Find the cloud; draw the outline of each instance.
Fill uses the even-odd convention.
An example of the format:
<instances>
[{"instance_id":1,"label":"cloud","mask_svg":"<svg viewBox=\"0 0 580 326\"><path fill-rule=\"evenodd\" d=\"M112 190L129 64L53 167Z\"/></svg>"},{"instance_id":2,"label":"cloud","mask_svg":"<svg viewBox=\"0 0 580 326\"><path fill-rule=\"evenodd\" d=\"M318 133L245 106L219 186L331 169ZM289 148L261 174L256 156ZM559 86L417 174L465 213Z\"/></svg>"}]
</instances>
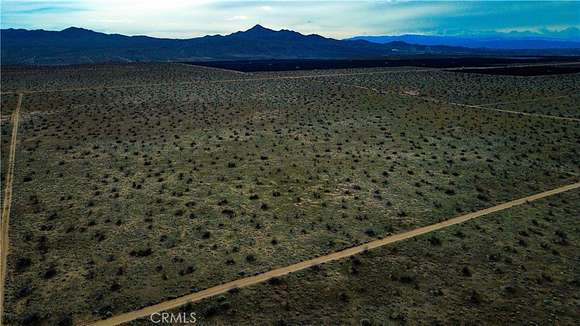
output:
<instances>
[{"instance_id":1,"label":"cloud","mask_svg":"<svg viewBox=\"0 0 580 326\"><path fill-rule=\"evenodd\" d=\"M233 16L229 18L226 19L230 21L241 20L247 20L249 19L248 16L240 15L235 15L237 16Z\"/></svg>"},{"instance_id":2,"label":"cloud","mask_svg":"<svg viewBox=\"0 0 580 326\"><path fill-rule=\"evenodd\" d=\"M47 13L60 13L64 14L73 12L87 10L81 3L73 1L24 1L4 0L2 3L2 16L9 16L7 17L22 15L33 15Z\"/></svg>"},{"instance_id":3,"label":"cloud","mask_svg":"<svg viewBox=\"0 0 580 326\"><path fill-rule=\"evenodd\" d=\"M493 31L560 29L571 27L580 27L580 2L482 1L298 1L289 0L283 1L263 0L244 1L174 0L170 1L148 0L40 0L36 1L2 0L2 28L63 29L70 26L78 26L105 32L187 38L209 34L226 34L249 28L257 23L276 29L292 29L304 33L314 33L337 38L344 38L356 35L378 35L412 33L435 34L460 34Z\"/></svg>"}]
</instances>

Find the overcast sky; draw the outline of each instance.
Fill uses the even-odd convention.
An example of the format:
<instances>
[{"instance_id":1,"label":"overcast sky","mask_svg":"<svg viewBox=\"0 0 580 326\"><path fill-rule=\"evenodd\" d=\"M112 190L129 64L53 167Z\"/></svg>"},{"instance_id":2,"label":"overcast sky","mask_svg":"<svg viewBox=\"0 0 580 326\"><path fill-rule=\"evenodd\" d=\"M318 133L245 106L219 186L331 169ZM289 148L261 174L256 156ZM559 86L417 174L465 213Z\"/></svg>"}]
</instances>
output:
<instances>
[{"instance_id":1,"label":"overcast sky","mask_svg":"<svg viewBox=\"0 0 580 326\"><path fill-rule=\"evenodd\" d=\"M560 30L572 27L580 28L580 2L479 1L475 2L355 1L248 1L158 0L1 0L1 28L16 28L58 30L71 26L82 27L102 32L177 38L186 38L211 34L225 34L246 29L258 23L274 29L292 29L306 34L315 33L330 37L343 38L359 35L389 35L409 33L436 34L454 34L477 33L492 31L533 31Z\"/></svg>"}]
</instances>

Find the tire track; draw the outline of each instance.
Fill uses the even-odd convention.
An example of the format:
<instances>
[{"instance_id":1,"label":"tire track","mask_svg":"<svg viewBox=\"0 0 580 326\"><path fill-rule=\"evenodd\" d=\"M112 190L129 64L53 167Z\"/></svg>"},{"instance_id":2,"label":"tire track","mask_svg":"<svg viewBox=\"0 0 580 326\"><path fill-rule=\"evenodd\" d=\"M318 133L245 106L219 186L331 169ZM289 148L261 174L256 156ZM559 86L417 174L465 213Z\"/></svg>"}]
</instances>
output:
<instances>
[{"instance_id":1,"label":"tire track","mask_svg":"<svg viewBox=\"0 0 580 326\"><path fill-rule=\"evenodd\" d=\"M17 106L12 115L12 130L11 139L8 162L8 168L6 174L2 212L1 230L0 253L0 263L1 267L0 274L0 326L3 325L4 313L4 308L5 286L7 266L7 258L9 243L8 231L9 227L9 223L12 201L12 192L16 150L17 140L17 134L19 123L19 114L23 98L23 94L19 94Z\"/></svg>"},{"instance_id":2,"label":"tire track","mask_svg":"<svg viewBox=\"0 0 580 326\"><path fill-rule=\"evenodd\" d=\"M489 106L508 104L531 102L547 99L570 97L573 95L568 95L545 97L541 98L529 99L519 101L501 102L475 105L452 102L448 102L431 97L417 95L412 95L401 93L400 95L409 97L413 97L445 105L445 104L453 106L460 107L470 108L482 110L491 111L502 113L514 114L514 115L553 119L567 121L580 122L580 118L567 117L537 113L533 113L520 111L507 110L490 107Z\"/></svg>"},{"instance_id":3,"label":"tire track","mask_svg":"<svg viewBox=\"0 0 580 326\"><path fill-rule=\"evenodd\" d=\"M207 66L198 65L185 63L181 62L175 62L177 63L173 63L173 64L191 67L209 70L212 71L220 71L237 74L244 75L252 75L251 73L235 70L222 68Z\"/></svg>"}]
</instances>

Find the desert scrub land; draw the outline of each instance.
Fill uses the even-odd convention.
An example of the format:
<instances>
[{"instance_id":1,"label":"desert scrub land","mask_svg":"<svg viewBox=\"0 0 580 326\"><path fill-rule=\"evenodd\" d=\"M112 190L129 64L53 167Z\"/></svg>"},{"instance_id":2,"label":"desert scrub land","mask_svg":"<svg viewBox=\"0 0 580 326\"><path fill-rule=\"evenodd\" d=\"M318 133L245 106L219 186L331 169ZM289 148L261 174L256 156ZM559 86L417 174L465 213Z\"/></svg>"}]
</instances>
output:
<instances>
[{"instance_id":1,"label":"desert scrub land","mask_svg":"<svg viewBox=\"0 0 580 326\"><path fill-rule=\"evenodd\" d=\"M373 88L381 92L396 92L401 94L434 98L439 100L456 103L475 105L503 102L517 101L567 95L568 96L577 95L580 85L580 79L579 74L569 74L525 77L519 76L487 75L472 73L465 73L433 70L433 71L412 72L408 71L387 73L376 73L365 75L348 75L332 77L319 77L329 79L328 81ZM576 110L578 107L578 101L576 96Z\"/></svg>"},{"instance_id":2,"label":"desert scrub land","mask_svg":"<svg viewBox=\"0 0 580 326\"><path fill-rule=\"evenodd\" d=\"M158 66L144 66L144 77L135 72L106 73L95 67L95 82L91 81L91 70L79 71L81 85L112 85L135 84L147 79L148 86L125 88L102 88L25 94L21 115L11 223L6 306L6 319L12 324L85 322L101 319L252 274L287 265L510 200L577 181L580 131L578 123L461 108L391 92L376 92L354 87L341 76L309 79L219 79L229 72L187 66L166 64L162 70L172 74L156 77ZM570 92L576 79L534 81L538 93ZM37 89L72 86L65 76L74 72L56 70L53 84L50 71L42 75L48 85L32 85ZM392 73L404 83L432 82L435 90L446 81L416 73ZM166 84L173 74L195 82ZM484 104L489 98L472 100ZM491 80L479 94L485 94Z\"/></svg>"},{"instance_id":3,"label":"desert scrub land","mask_svg":"<svg viewBox=\"0 0 580 326\"><path fill-rule=\"evenodd\" d=\"M84 88L113 87L162 83L193 83L206 80L213 80L238 78L243 78L244 74L189 65L154 63L136 64L87 65L56 67L43 67L23 69L9 69L3 68L1 79L3 92L16 91L40 91Z\"/></svg>"},{"instance_id":4,"label":"desert scrub land","mask_svg":"<svg viewBox=\"0 0 580 326\"><path fill-rule=\"evenodd\" d=\"M0 162L1 168L1 176L0 178L2 182L2 190L4 186L5 175L7 170L7 156L9 152L9 148L11 139L12 126L9 115L2 117L1 130L1 151L3 155ZM0 203L2 202L4 196L1 196Z\"/></svg>"},{"instance_id":5,"label":"desert scrub land","mask_svg":"<svg viewBox=\"0 0 580 326\"><path fill-rule=\"evenodd\" d=\"M439 70L435 68L413 67L409 66L397 66L399 67L377 68L356 68L334 69L324 69L302 70L280 71L266 71L252 72L250 78L276 78L280 77L289 78L293 78L307 76L318 76L322 77L327 76L356 75L390 74L395 73L399 73L411 71L422 72L422 71Z\"/></svg>"},{"instance_id":6,"label":"desert scrub land","mask_svg":"<svg viewBox=\"0 0 580 326\"><path fill-rule=\"evenodd\" d=\"M1 98L0 96L1 101L0 106L1 104L1 114L3 121L10 118L10 116L16 108L18 100L18 95L16 94L2 94Z\"/></svg>"},{"instance_id":7,"label":"desert scrub land","mask_svg":"<svg viewBox=\"0 0 580 326\"><path fill-rule=\"evenodd\" d=\"M356 256L305 270L258 285L233 291L198 303L184 306L172 312L196 312L198 325L261 325L346 324L350 325L483 324L549 324L572 325L578 320L577 306L580 299L580 268L577 262L580 245L580 221L578 217L580 198L580 190L570 192L498 213ZM137 320L132 325L151 325L148 320Z\"/></svg>"}]
</instances>

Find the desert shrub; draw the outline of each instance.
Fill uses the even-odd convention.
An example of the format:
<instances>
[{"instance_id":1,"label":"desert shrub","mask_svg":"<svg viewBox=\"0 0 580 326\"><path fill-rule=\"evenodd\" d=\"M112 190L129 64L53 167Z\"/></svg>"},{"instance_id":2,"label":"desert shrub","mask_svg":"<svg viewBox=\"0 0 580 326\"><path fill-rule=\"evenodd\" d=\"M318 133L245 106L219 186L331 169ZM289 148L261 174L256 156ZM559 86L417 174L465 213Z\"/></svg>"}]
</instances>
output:
<instances>
[{"instance_id":1,"label":"desert shrub","mask_svg":"<svg viewBox=\"0 0 580 326\"><path fill-rule=\"evenodd\" d=\"M195 271L195 268L192 266L187 266L189 267L184 268L186 269L180 270L179 274L182 276L186 275L191 274Z\"/></svg>"},{"instance_id":2,"label":"desert shrub","mask_svg":"<svg viewBox=\"0 0 580 326\"><path fill-rule=\"evenodd\" d=\"M483 295L476 290L471 290L467 297L467 301L472 304L477 305L482 304L484 301Z\"/></svg>"},{"instance_id":3,"label":"desert shrub","mask_svg":"<svg viewBox=\"0 0 580 326\"><path fill-rule=\"evenodd\" d=\"M467 266L465 266L463 267L461 272L463 276L467 277L471 277L472 275L472 273L469 267Z\"/></svg>"},{"instance_id":4,"label":"desert shrub","mask_svg":"<svg viewBox=\"0 0 580 326\"><path fill-rule=\"evenodd\" d=\"M60 326L72 326L73 324L73 319L70 315L66 315L68 316L61 317L57 325Z\"/></svg>"},{"instance_id":5,"label":"desert shrub","mask_svg":"<svg viewBox=\"0 0 580 326\"><path fill-rule=\"evenodd\" d=\"M32 294L33 290L33 287L29 284L24 284L16 293L16 298L19 299L27 297Z\"/></svg>"},{"instance_id":6,"label":"desert shrub","mask_svg":"<svg viewBox=\"0 0 580 326\"><path fill-rule=\"evenodd\" d=\"M441 246L442 244L442 243L441 239L434 235L433 235L427 240L429 241L431 245L436 246Z\"/></svg>"},{"instance_id":7,"label":"desert shrub","mask_svg":"<svg viewBox=\"0 0 580 326\"><path fill-rule=\"evenodd\" d=\"M16 266L16 272L20 273L26 270L31 266L32 262L30 258L26 257L20 257L17 259Z\"/></svg>"},{"instance_id":8,"label":"desert shrub","mask_svg":"<svg viewBox=\"0 0 580 326\"><path fill-rule=\"evenodd\" d=\"M134 257L145 257L150 256L153 252L151 248L145 248L147 249L132 250L129 254Z\"/></svg>"},{"instance_id":9,"label":"desert shrub","mask_svg":"<svg viewBox=\"0 0 580 326\"><path fill-rule=\"evenodd\" d=\"M121 288L121 285L116 282L113 282L110 287L110 291L114 292L118 292Z\"/></svg>"},{"instance_id":10,"label":"desert shrub","mask_svg":"<svg viewBox=\"0 0 580 326\"><path fill-rule=\"evenodd\" d=\"M375 230L371 228L367 228L369 229L365 230L365 234L369 236L370 237L375 237L377 235Z\"/></svg>"},{"instance_id":11,"label":"desert shrub","mask_svg":"<svg viewBox=\"0 0 580 326\"><path fill-rule=\"evenodd\" d=\"M268 280L268 282L269 285L279 285L283 283L282 279L281 279L277 277L274 277Z\"/></svg>"},{"instance_id":12,"label":"desert shrub","mask_svg":"<svg viewBox=\"0 0 580 326\"><path fill-rule=\"evenodd\" d=\"M51 265L45 272L43 276L44 279L50 279L56 276L57 272L56 267L53 265Z\"/></svg>"}]
</instances>

